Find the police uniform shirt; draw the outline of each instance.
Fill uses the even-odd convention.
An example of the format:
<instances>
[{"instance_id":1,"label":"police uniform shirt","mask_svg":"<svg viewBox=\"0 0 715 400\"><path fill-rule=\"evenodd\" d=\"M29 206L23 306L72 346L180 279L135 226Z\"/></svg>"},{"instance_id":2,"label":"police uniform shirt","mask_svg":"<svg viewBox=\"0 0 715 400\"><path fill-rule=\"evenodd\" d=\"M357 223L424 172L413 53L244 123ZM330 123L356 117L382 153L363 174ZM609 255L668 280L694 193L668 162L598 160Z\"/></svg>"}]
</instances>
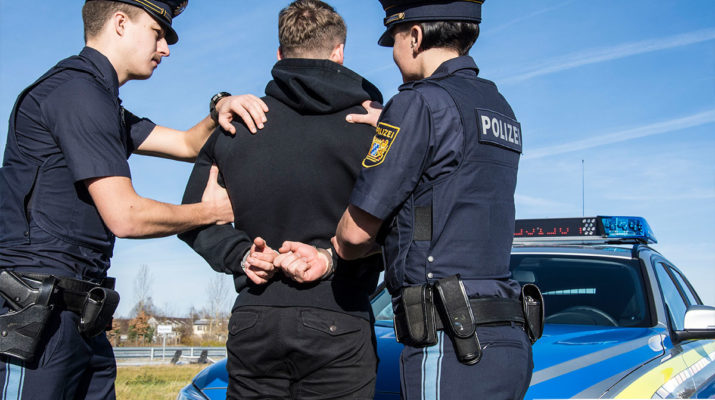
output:
<instances>
[{"instance_id":1,"label":"police uniform shirt","mask_svg":"<svg viewBox=\"0 0 715 400\"><path fill-rule=\"evenodd\" d=\"M76 69L65 69L40 82L25 95L18 108L15 125L16 146L11 147L9 137L3 167L5 174L26 170L43 163L33 196L41 200L30 206L30 243L19 245L0 244L0 262L5 266L30 266L43 268L46 272L79 278L102 277L108 269L114 237L102 222L83 182L91 178L113 176L131 177L127 158L147 137L156 125L151 120L138 118L121 107L121 101L118 97L118 77L110 61L98 51L86 46L79 55L68 59ZM6 211L0 208L0 215Z\"/></svg>"},{"instance_id":2,"label":"police uniform shirt","mask_svg":"<svg viewBox=\"0 0 715 400\"><path fill-rule=\"evenodd\" d=\"M385 279L391 292L395 294L396 285L410 285L421 284L434 275L417 272L426 270L415 267L425 263L424 259L415 256L414 246L428 246L430 241L414 242L412 237L405 237L415 233L411 222L404 219L393 219L404 207L415 209L411 199L415 191L448 178L460 167L465 151L465 131L460 114L451 96L442 88L434 84L423 84L427 81L463 76L475 80L479 70L471 57L463 56L446 61L429 78L400 85L400 92L387 103L380 117L370 151L363 161L363 169L351 195L350 203L385 222L387 236L385 254L387 263ZM512 297L517 291L511 282L485 285L478 283L466 285L470 296L479 294ZM435 279L456 273L448 267L441 270L433 270ZM495 94L504 100L492 86L487 95ZM494 86L491 82L480 80L481 84ZM464 242L455 245L464 246Z\"/></svg>"},{"instance_id":3,"label":"police uniform shirt","mask_svg":"<svg viewBox=\"0 0 715 400\"><path fill-rule=\"evenodd\" d=\"M353 190L350 201L354 205L376 217L385 220L409 197L419 183L434 181L456 169L461 158L464 130L452 99L439 87L425 87L421 90L412 90L420 81L403 84L399 88L400 92L387 103L381 115L371 149L363 162L363 170ZM476 65L470 57L461 57L446 62L439 67L429 79L434 79L455 73L476 74Z\"/></svg>"}]
</instances>

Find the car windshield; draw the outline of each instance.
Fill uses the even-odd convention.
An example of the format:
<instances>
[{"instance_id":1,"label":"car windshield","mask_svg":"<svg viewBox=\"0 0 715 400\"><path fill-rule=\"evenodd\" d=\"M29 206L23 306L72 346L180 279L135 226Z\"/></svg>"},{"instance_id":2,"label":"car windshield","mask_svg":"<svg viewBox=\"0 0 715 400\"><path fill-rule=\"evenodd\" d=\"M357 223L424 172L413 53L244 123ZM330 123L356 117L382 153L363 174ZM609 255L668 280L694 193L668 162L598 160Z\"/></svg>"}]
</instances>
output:
<instances>
[{"instance_id":1,"label":"car windshield","mask_svg":"<svg viewBox=\"0 0 715 400\"><path fill-rule=\"evenodd\" d=\"M560 256L540 254L513 254L511 258L511 267L513 276L520 284L533 283L539 286L544 296L545 310L545 322L551 324L570 324L633 327L643 327L651 325L640 268L640 260L634 260L577 256ZM390 297L385 289L373 299L373 309L377 321L390 321L393 317Z\"/></svg>"},{"instance_id":2,"label":"car windshield","mask_svg":"<svg viewBox=\"0 0 715 400\"><path fill-rule=\"evenodd\" d=\"M545 309L545 323L635 327L649 325L650 321L644 288L640 272L640 261L635 260L578 256L558 256L537 254L513 254L511 258L511 267L513 276L520 284L535 283L541 290L544 297Z\"/></svg>"}]
</instances>

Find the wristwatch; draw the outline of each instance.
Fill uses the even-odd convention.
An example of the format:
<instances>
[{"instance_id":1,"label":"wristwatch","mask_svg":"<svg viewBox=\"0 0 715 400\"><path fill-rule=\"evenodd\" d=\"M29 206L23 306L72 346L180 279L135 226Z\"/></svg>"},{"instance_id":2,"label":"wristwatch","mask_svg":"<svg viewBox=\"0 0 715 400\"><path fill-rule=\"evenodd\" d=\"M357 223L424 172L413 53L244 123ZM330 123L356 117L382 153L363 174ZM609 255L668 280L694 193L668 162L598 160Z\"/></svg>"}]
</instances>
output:
<instances>
[{"instance_id":1,"label":"wristwatch","mask_svg":"<svg viewBox=\"0 0 715 400\"><path fill-rule=\"evenodd\" d=\"M219 92L211 97L209 108L210 114L211 119L215 122L218 123L218 113L216 109L216 105L222 98L231 96L231 94L227 92Z\"/></svg>"}]
</instances>

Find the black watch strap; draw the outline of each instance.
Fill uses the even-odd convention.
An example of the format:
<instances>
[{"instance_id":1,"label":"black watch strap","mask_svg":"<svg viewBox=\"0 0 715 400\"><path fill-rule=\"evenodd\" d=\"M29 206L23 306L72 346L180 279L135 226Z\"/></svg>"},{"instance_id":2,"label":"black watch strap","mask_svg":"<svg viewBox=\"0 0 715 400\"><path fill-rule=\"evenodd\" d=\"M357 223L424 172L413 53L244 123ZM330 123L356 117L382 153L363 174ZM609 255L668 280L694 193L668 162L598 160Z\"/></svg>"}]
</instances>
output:
<instances>
[{"instance_id":1,"label":"black watch strap","mask_svg":"<svg viewBox=\"0 0 715 400\"><path fill-rule=\"evenodd\" d=\"M214 95L213 95L210 101L209 109L211 118L214 122L218 123L218 113L216 109L216 105L222 98L231 96L231 94L227 92L220 92Z\"/></svg>"}]
</instances>

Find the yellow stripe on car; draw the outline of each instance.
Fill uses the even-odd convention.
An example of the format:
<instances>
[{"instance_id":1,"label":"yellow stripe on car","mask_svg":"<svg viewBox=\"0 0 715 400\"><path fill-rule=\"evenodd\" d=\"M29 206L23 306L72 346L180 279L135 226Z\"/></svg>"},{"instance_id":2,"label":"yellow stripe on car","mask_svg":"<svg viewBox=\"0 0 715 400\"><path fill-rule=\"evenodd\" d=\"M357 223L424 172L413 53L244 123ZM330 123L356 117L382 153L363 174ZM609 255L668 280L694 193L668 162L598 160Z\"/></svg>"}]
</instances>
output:
<instances>
[{"instance_id":1,"label":"yellow stripe on car","mask_svg":"<svg viewBox=\"0 0 715 400\"><path fill-rule=\"evenodd\" d=\"M650 398L657 392L662 389L666 392L670 393L675 388L711 363L715 362L715 341L709 341L708 343L679 355L665 362L661 365L646 373L631 384L618 394L615 398L625 399L640 398Z\"/></svg>"}]
</instances>

